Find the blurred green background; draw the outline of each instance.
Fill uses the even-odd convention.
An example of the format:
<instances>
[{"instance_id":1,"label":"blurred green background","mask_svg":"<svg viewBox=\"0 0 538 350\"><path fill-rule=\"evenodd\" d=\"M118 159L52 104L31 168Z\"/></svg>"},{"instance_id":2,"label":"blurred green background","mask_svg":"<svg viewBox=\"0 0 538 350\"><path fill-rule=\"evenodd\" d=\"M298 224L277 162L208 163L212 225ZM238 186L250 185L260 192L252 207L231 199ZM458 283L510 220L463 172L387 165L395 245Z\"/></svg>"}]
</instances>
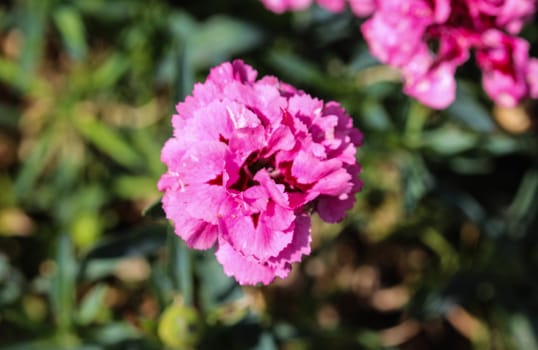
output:
<instances>
[{"instance_id":1,"label":"blurred green background","mask_svg":"<svg viewBox=\"0 0 538 350\"><path fill-rule=\"evenodd\" d=\"M445 111L429 110L402 94L397 72L379 65L369 54L358 29L361 21L349 13L331 14L319 8L278 16L265 10L258 0L107 0L9 0L0 2L0 350L88 349L289 349L538 349L538 152L536 100L511 110L494 107L481 90L479 73L471 62L459 70L457 101ZM355 125L365 133L365 144L359 151L365 187L344 223L329 226L314 218L312 252L287 278L266 287L242 288L224 274L211 252L190 252L172 233L158 211L156 183L164 168L159 159L160 148L171 133L170 118L176 103L189 94L195 81L203 80L211 66L233 58L243 58L263 75L272 74L322 99L340 101L354 117ZM532 43L538 43L538 28L528 25L523 34Z\"/></svg>"}]
</instances>

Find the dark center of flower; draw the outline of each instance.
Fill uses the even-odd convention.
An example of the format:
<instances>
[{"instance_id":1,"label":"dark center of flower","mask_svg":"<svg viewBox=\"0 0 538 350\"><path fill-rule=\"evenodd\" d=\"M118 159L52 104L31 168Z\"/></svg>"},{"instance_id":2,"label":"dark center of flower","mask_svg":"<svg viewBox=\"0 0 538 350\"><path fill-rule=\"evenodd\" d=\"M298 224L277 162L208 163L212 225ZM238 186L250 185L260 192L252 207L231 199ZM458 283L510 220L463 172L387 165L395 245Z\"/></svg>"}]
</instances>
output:
<instances>
[{"instance_id":1,"label":"dark center of flower","mask_svg":"<svg viewBox=\"0 0 538 350\"><path fill-rule=\"evenodd\" d=\"M277 167L274 155L268 158L259 157L261 152L254 152L249 155L239 170L239 175L237 181L230 186L229 189L242 192L253 186L260 185L254 178L258 171L265 168L269 173L272 179L278 184L283 185L286 193L299 192L305 192L312 188L313 184L305 184L299 183L297 179L293 176L291 170L293 163L292 161L287 161L279 163ZM222 186L223 184L223 175L221 174L206 183L211 185ZM258 223L255 220L255 225Z\"/></svg>"},{"instance_id":2,"label":"dark center of flower","mask_svg":"<svg viewBox=\"0 0 538 350\"><path fill-rule=\"evenodd\" d=\"M258 171L264 168L269 169L274 165L274 156L269 159L259 158L259 152L253 152L247 158L242 166L239 171L239 179L229 188L236 190L240 192L244 191L248 188L258 184L253 178Z\"/></svg>"}]
</instances>

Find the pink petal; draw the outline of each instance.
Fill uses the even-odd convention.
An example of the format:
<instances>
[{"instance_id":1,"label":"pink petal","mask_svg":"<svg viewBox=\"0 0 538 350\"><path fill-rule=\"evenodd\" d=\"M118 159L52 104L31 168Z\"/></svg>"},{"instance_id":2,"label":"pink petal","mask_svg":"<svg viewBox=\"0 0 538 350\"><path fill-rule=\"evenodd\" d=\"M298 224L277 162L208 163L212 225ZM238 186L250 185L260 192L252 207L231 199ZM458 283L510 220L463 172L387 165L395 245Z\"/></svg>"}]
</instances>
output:
<instances>
[{"instance_id":1,"label":"pink petal","mask_svg":"<svg viewBox=\"0 0 538 350\"><path fill-rule=\"evenodd\" d=\"M442 64L439 68L433 70L418 78L417 77L405 81L404 92L409 95L414 97L425 105L438 109L443 109L449 106L455 99L456 85L453 68Z\"/></svg>"},{"instance_id":2,"label":"pink petal","mask_svg":"<svg viewBox=\"0 0 538 350\"><path fill-rule=\"evenodd\" d=\"M215 185L202 184L188 185L182 195L185 205L184 210L189 213L189 215L195 218L200 219L213 224L217 224L217 218L229 214L226 211L231 205L224 202L231 201L224 187Z\"/></svg>"},{"instance_id":3,"label":"pink petal","mask_svg":"<svg viewBox=\"0 0 538 350\"><path fill-rule=\"evenodd\" d=\"M289 207L288 199L287 195L284 190L284 186L276 183L270 176L266 169L260 169L254 177L254 180L258 181L264 188L275 203L285 208Z\"/></svg>"},{"instance_id":4,"label":"pink petal","mask_svg":"<svg viewBox=\"0 0 538 350\"><path fill-rule=\"evenodd\" d=\"M236 250L224 239L219 239L218 247L216 251L216 255L217 259L223 267L225 272L228 276L233 277L242 285L253 285L258 283L269 284L275 277L275 269L265 264L261 263L253 258L248 258Z\"/></svg>"},{"instance_id":5,"label":"pink petal","mask_svg":"<svg viewBox=\"0 0 538 350\"><path fill-rule=\"evenodd\" d=\"M163 207L166 213L167 218L171 220L174 223L175 233L183 239L184 239L189 247L197 249L207 249L213 246L216 240L218 230L216 225L213 225L205 221L198 219L192 217L185 212L185 200L180 193L169 191L163 197Z\"/></svg>"},{"instance_id":6,"label":"pink petal","mask_svg":"<svg viewBox=\"0 0 538 350\"><path fill-rule=\"evenodd\" d=\"M232 62L226 62L216 67L211 69L208 79L225 88L229 83L233 81L237 81L241 83L253 83L255 80L257 75L257 71L250 66L245 64L242 60L235 60Z\"/></svg>"},{"instance_id":7,"label":"pink petal","mask_svg":"<svg viewBox=\"0 0 538 350\"><path fill-rule=\"evenodd\" d=\"M348 193L352 187L351 180L352 178L345 168L341 168L319 179L312 188L311 191L316 192L322 194L334 196L338 196L344 193Z\"/></svg>"},{"instance_id":8,"label":"pink petal","mask_svg":"<svg viewBox=\"0 0 538 350\"><path fill-rule=\"evenodd\" d=\"M248 206L252 208L250 214L255 212L259 212L264 211L267 207L268 202L269 198L266 190L261 186L254 186L249 188L243 192L243 199Z\"/></svg>"},{"instance_id":9,"label":"pink petal","mask_svg":"<svg viewBox=\"0 0 538 350\"><path fill-rule=\"evenodd\" d=\"M306 214L301 214L296 216L292 241L290 243L285 249L281 251L278 257L269 259L272 263L285 261L283 262L290 263L301 261L302 256L310 254L311 232L311 222L310 217Z\"/></svg>"},{"instance_id":10,"label":"pink petal","mask_svg":"<svg viewBox=\"0 0 538 350\"><path fill-rule=\"evenodd\" d=\"M445 108L452 103L455 98L456 84L454 77L454 73L456 66L454 62L444 62L433 67L432 58L424 46L421 51L417 52L413 59L408 66L404 68L404 75L405 79L404 92L414 97L424 104L431 107L441 109Z\"/></svg>"},{"instance_id":11,"label":"pink petal","mask_svg":"<svg viewBox=\"0 0 538 350\"><path fill-rule=\"evenodd\" d=\"M310 184L318 181L325 176L341 168L342 162L337 159L331 159L322 161L303 151L300 151L294 161L291 170L293 176L302 184Z\"/></svg>"},{"instance_id":12,"label":"pink petal","mask_svg":"<svg viewBox=\"0 0 538 350\"><path fill-rule=\"evenodd\" d=\"M531 98L538 99L538 59L533 58L529 60L527 76L527 81L529 85L529 94Z\"/></svg>"},{"instance_id":13,"label":"pink petal","mask_svg":"<svg viewBox=\"0 0 538 350\"><path fill-rule=\"evenodd\" d=\"M354 196L350 195L344 199L340 199L336 197L328 196L320 196L317 204L316 209L321 219L329 223L336 223L340 221L344 218L346 211L352 208L355 202Z\"/></svg>"},{"instance_id":14,"label":"pink petal","mask_svg":"<svg viewBox=\"0 0 538 350\"><path fill-rule=\"evenodd\" d=\"M219 142L209 141L200 141L196 143L187 145L177 139L172 138L164 145L161 155L162 162L167 165L171 172L177 173L177 176L186 183L195 182L205 182L213 179L217 176L221 174L224 168L224 160L227 149L226 145Z\"/></svg>"},{"instance_id":15,"label":"pink petal","mask_svg":"<svg viewBox=\"0 0 538 350\"><path fill-rule=\"evenodd\" d=\"M357 16L360 17L366 17L374 13L374 11L376 7L376 1L374 0L349 0L349 3L353 13Z\"/></svg>"},{"instance_id":16,"label":"pink petal","mask_svg":"<svg viewBox=\"0 0 538 350\"><path fill-rule=\"evenodd\" d=\"M267 158L273 154L278 151L289 151L293 149L297 142L295 138L290 129L286 126L280 126L274 131L269 140L266 148L266 152L263 156Z\"/></svg>"},{"instance_id":17,"label":"pink petal","mask_svg":"<svg viewBox=\"0 0 538 350\"><path fill-rule=\"evenodd\" d=\"M261 260L276 256L290 243L293 237L289 229L295 217L291 210L285 210L277 205L270 203L266 211L259 213L259 217L255 219L251 216L246 216L236 215L222 218L223 224L225 226L229 243L237 250L246 256L253 256ZM254 220L258 221L255 227Z\"/></svg>"}]
</instances>

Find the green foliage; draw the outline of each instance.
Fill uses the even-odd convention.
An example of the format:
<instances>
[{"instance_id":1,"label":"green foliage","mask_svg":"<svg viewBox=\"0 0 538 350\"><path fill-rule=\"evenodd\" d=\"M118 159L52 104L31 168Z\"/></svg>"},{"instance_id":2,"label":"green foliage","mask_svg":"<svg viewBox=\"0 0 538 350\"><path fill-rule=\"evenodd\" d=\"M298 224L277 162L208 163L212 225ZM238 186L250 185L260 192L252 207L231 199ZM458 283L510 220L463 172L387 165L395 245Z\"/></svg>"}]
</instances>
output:
<instances>
[{"instance_id":1,"label":"green foliage","mask_svg":"<svg viewBox=\"0 0 538 350\"><path fill-rule=\"evenodd\" d=\"M507 111L486 102L472 64L459 71L457 101L444 111L433 111L402 95L398 74L371 58L350 13L334 15L315 7L302 12L278 16L266 11L258 1L218 0L173 2L161 0L16 0L0 3L0 349L10 349L299 349L536 349L538 324L536 313L538 289L534 276L538 263L538 144L536 132L537 101ZM160 149L170 134L170 116L176 103L188 94L211 66L233 58L243 58L264 74L271 74L324 99L341 101L366 136L359 153L365 184L356 206L342 225L325 225L314 219L312 254L297 266L289 278L267 287L242 288L224 274L212 251L192 252L172 232L164 217L156 184L164 169L159 160ZM523 32L535 44L538 31L532 25Z\"/></svg>"}]
</instances>

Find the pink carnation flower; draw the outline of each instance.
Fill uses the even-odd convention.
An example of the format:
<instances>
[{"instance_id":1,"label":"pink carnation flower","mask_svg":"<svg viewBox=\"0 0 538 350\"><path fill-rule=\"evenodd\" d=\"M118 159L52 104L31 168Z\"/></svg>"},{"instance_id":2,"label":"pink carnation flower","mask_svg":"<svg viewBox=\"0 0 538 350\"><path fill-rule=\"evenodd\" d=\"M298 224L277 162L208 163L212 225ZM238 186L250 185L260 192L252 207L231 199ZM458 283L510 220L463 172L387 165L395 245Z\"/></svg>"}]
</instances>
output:
<instances>
[{"instance_id":1,"label":"pink carnation flower","mask_svg":"<svg viewBox=\"0 0 538 350\"><path fill-rule=\"evenodd\" d=\"M536 0L416 0L410 1L386 0L380 1L372 18L362 25L362 31L372 53L382 62L401 69L404 80L404 91L425 104L435 108L445 108L454 100L456 85L454 75L457 67L469 59L471 49L475 49L478 65L483 71L483 84L486 92L496 103L506 106L513 106L526 97L536 97L536 78L532 77L533 60L528 57L529 46L527 42L515 36L527 20L534 14L536 7ZM438 48L434 51L430 48L432 44Z\"/></svg>"},{"instance_id":2,"label":"pink carnation flower","mask_svg":"<svg viewBox=\"0 0 538 350\"><path fill-rule=\"evenodd\" d=\"M226 274L234 276L240 284L270 283L275 277L287 277L292 263L300 261L302 256L310 253L310 212L317 212L324 221L336 222L342 219L346 211L353 206L355 193L360 190L362 184L358 176L360 168L356 160L356 147L362 143L362 134L352 126L352 120L336 102L325 103L268 75L256 81L257 71L237 59L231 63L224 63L212 69L206 82L195 85L193 94L177 105L177 114L172 117L174 135L163 147L161 158L168 169L158 183L159 190L164 192L163 207L167 216L174 224L176 233L193 249L206 249L216 246L216 255Z\"/></svg>"}]
</instances>

